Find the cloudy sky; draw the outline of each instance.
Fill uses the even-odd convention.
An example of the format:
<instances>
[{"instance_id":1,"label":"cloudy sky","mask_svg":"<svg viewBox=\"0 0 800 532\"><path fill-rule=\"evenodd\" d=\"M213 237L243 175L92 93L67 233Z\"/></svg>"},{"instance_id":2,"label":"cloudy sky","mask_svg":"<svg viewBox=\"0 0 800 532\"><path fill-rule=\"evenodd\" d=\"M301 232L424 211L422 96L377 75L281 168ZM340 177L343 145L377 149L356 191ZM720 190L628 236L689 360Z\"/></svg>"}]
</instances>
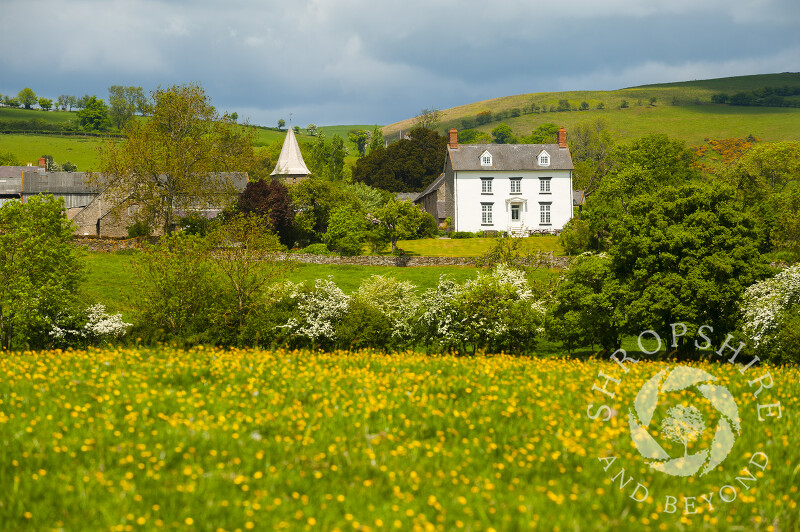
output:
<instances>
[{"instance_id":1,"label":"cloudy sky","mask_svg":"<svg viewBox=\"0 0 800 532\"><path fill-rule=\"evenodd\" d=\"M146 88L199 81L220 111L234 112L256 124L273 125L293 112L293 125L387 124L417 115L422 108L447 108L490 98L530 92L570 90L609 90L642 84L800 70L800 0L500 0L493 2L466 0L283 0L0 0L0 94L14 94L27 85L41 96L94 94L106 100L109 85L134 85Z\"/></svg>"}]
</instances>

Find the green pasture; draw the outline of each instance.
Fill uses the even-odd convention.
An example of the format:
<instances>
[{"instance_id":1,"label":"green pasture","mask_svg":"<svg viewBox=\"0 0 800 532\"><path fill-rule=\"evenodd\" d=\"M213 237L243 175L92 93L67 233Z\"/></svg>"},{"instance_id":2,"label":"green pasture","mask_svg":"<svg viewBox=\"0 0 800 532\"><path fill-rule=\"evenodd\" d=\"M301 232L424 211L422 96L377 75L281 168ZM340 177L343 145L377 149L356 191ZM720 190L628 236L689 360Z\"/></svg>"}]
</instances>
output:
<instances>
[{"instance_id":1,"label":"green pasture","mask_svg":"<svg viewBox=\"0 0 800 532\"><path fill-rule=\"evenodd\" d=\"M381 275L409 282L417 286L419 292L435 287L443 274L458 282L463 282L476 276L479 270L470 266L437 266L415 267L343 265L297 264L296 268L286 276L286 280L296 283L330 278L346 293L351 293L358 288L363 280L373 275ZM136 257L137 251L113 252L115 253L85 252L85 280L81 287L81 295L86 304L103 303L111 313L121 312L126 320L131 317L132 306L131 301L136 295L132 291L132 284L135 274L133 263ZM545 283L558 274L558 270L543 269L533 272L533 278ZM472 240L497 240L495 239L468 239ZM451 248L456 254L458 248ZM409 243L426 241L408 241ZM471 256L454 254L453 256ZM488 243L484 247L488 249Z\"/></svg>"},{"instance_id":2,"label":"green pasture","mask_svg":"<svg viewBox=\"0 0 800 532\"><path fill-rule=\"evenodd\" d=\"M741 426L725 460L704 476L672 477L650 467L633 445L627 417L645 381L677 364L630 353L641 361L624 371L611 360L496 356L426 356L407 352L391 355L369 353L195 349L188 351L166 347L155 349L97 349L88 351L0 353L0 450L0 530L365 530L521 531L526 530L712 530L785 531L798 529L798 455L795 443L800 376L796 367L755 366L744 377L734 364L701 362L690 366L708 372L727 388L738 409ZM677 392L660 398L664 405L686 402L697 405L714 424L713 410L689 393ZM759 421L757 404L781 402L782 416ZM748 380L769 372L773 384L756 398ZM711 446L712 424L691 447L693 451ZM593 390L607 382L603 375L611 376L612 398ZM600 405L609 407L610 417L589 418ZM671 456L683 456L684 450L666 443Z\"/></svg>"},{"instance_id":3,"label":"green pasture","mask_svg":"<svg viewBox=\"0 0 800 532\"><path fill-rule=\"evenodd\" d=\"M69 160L77 165L79 171L96 170L100 162L99 149L107 140L97 137L68 136L55 134L51 135L17 134L0 134L0 152L13 152L23 165L30 163L36 166L41 155L51 155L58 164Z\"/></svg>"}]
</instances>

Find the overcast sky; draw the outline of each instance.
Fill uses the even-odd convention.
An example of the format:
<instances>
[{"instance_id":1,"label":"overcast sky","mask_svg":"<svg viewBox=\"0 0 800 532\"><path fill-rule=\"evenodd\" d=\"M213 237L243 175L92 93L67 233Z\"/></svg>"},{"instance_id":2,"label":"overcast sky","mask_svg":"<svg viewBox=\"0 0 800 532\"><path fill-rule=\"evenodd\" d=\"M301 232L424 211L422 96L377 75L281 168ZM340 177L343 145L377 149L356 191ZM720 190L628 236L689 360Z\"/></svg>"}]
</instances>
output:
<instances>
[{"instance_id":1,"label":"overcast sky","mask_svg":"<svg viewBox=\"0 0 800 532\"><path fill-rule=\"evenodd\" d=\"M14 94L27 85L40 96L95 94L107 100L109 85L136 85L146 89L199 81L218 110L234 112L256 124L272 126L293 112L293 125L387 124L417 115L423 107L444 109L489 98L532 92L571 90L610 90L643 84L800 70L800 0L573 0L569 1L505 0L491 2L468 0L283 0L0 0L0 94Z\"/></svg>"}]
</instances>

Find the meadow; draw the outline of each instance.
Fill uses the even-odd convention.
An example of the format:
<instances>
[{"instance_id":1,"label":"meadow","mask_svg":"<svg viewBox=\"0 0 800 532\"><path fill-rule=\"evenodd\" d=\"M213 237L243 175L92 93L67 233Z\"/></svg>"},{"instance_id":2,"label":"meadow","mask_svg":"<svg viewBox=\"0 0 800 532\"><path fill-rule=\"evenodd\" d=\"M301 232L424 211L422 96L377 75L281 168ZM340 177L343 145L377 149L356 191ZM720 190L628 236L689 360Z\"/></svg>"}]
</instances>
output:
<instances>
[{"instance_id":1,"label":"meadow","mask_svg":"<svg viewBox=\"0 0 800 532\"><path fill-rule=\"evenodd\" d=\"M0 477L5 487L0 495L0 530L148 530L153 529L256 530L633 530L792 530L800 526L797 498L796 410L800 393L797 368L756 367L744 378L735 365L704 362L693 364L718 377L738 402L742 429L727 460L704 477L669 477L647 466L632 445L626 414L643 382L674 361L661 359L630 365L624 376L616 363L596 359L424 356L409 352L393 354L197 349L185 351L165 346L153 349L108 349L0 354ZM782 402L784 416L759 423L755 406L761 402ZM756 400L747 381L768 370L775 383ZM599 372L621 378L613 400L591 389L604 384ZM609 421L588 419L587 405L604 403L614 410ZM754 477L740 486L743 467L749 467ZM602 456L618 459L606 472ZM712 493L710 506L697 497Z\"/></svg>"}]
</instances>

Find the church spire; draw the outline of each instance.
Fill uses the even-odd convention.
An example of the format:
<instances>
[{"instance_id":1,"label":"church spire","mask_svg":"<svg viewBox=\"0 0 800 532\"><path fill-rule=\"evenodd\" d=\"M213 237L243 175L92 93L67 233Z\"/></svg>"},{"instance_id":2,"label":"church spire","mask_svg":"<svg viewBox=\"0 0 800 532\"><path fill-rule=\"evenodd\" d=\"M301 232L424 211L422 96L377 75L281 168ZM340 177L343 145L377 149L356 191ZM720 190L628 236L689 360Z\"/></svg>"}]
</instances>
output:
<instances>
[{"instance_id":1,"label":"church spire","mask_svg":"<svg viewBox=\"0 0 800 532\"><path fill-rule=\"evenodd\" d=\"M289 183L295 183L308 176L310 172L307 167L304 161L292 127L290 126L287 132L278 161L271 175L284 179Z\"/></svg>"}]
</instances>

